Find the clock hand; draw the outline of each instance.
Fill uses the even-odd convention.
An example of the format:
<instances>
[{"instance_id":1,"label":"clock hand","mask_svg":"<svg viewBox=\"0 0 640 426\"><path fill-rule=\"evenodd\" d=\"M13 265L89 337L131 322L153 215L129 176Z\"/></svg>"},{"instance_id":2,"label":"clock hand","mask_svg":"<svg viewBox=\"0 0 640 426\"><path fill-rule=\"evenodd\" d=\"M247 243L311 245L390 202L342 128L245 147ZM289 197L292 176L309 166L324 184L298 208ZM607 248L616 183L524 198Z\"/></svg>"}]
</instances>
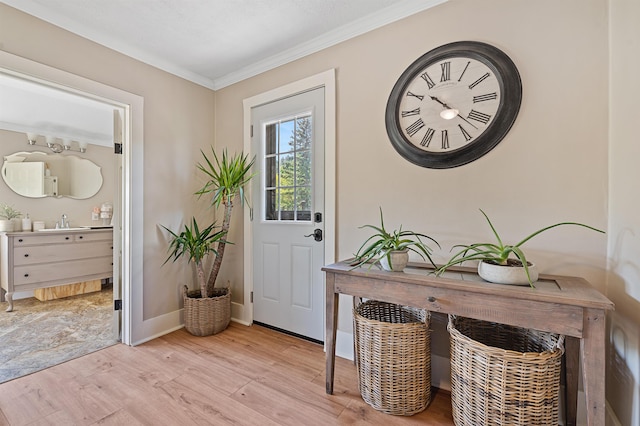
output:
<instances>
[{"instance_id":1,"label":"clock hand","mask_svg":"<svg viewBox=\"0 0 640 426\"><path fill-rule=\"evenodd\" d=\"M450 111L455 114L449 118L448 119L452 118L455 116L457 116L475 129L479 129L477 127L462 116L459 114L459 110L452 108L445 103L441 101L437 98L433 96L430 96L431 99L437 102L443 106L447 111ZM445 118L444 115L443 118Z\"/></svg>"}]
</instances>

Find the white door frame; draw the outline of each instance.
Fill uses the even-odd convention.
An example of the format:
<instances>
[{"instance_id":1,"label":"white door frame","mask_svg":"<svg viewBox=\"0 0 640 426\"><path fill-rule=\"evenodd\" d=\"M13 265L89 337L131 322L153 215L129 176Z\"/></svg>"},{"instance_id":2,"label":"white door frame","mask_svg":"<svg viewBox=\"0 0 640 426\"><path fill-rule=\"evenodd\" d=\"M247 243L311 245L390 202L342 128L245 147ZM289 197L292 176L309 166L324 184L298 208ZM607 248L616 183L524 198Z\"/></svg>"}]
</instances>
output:
<instances>
[{"instance_id":1,"label":"white door frame","mask_svg":"<svg viewBox=\"0 0 640 426\"><path fill-rule=\"evenodd\" d=\"M120 232L122 254L120 267L122 286L122 342L129 345L138 343L144 338L143 329L143 262L133 262L134 258L143 259L143 98L137 95L6 52L0 50L0 66L4 71L27 77L43 84L90 97L123 110L124 114L123 133L122 137L123 151L122 198L120 202L121 223L119 229L114 229L115 233ZM133 286L134 281L139 285Z\"/></svg>"},{"instance_id":2,"label":"white door frame","mask_svg":"<svg viewBox=\"0 0 640 426\"><path fill-rule=\"evenodd\" d=\"M251 109L255 107L295 95L299 93L320 87L325 87L325 163L324 167L325 193L324 225L325 249L324 257L326 264L335 262L336 189L336 107L335 84L335 70L331 69L326 71L243 100L244 152L253 157L251 150ZM244 295L243 304L232 303L232 316L235 321L248 325L253 322L253 304L251 300L251 294L253 290L253 231L251 209L244 208L244 254L243 261L244 283ZM250 187L248 189L249 200L252 200Z\"/></svg>"}]
</instances>

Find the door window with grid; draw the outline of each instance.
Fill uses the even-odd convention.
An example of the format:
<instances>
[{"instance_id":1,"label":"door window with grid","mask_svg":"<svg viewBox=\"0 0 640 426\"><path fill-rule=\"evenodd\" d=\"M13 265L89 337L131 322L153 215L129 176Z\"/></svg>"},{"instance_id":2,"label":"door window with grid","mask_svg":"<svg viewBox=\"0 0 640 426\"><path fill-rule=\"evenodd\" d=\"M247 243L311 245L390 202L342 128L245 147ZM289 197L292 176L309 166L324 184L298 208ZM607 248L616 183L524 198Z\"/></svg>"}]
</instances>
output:
<instances>
[{"instance_id":1,"label":"door window with grid","mask_svg":"<svg viewBox=\"0 0 640 426\"><path fill-rule=\"evenodd\" d=\"M310 222L312 207L312 134L312 113L301 115L269 123L265 126L265 153L264 164L265 176L264 197L265 207L264 212L266 221L291 221Z\"/></svg>"}]
</instances>

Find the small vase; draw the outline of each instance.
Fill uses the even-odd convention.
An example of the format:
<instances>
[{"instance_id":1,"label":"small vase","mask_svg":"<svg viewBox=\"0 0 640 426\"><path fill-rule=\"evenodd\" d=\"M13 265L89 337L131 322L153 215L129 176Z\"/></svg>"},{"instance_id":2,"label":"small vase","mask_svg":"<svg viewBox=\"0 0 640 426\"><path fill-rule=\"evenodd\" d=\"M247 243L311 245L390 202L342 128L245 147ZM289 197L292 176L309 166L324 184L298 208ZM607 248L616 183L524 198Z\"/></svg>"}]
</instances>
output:
<instances>
[{"instance_id":1,"label":"small vase","mask_svg":"<svg viewBox=\"0 0 640 426\"><path fill-rule=\"evenodd\" d=\"M386 255L380 258L380 264L384 270L389 271L398 272L402 272L406 266L408 262L408 250L404 249L406 250L392 251L389 254L391 262L389 262Z\"/></svg>"},{"instance_id":2,"label":"small vase","mask_svg":"<svg viewBox=\"0 0 640 426\"><path fill-rule=\"evenodd\" d=\"M14 224L12 220L0 220L0 232L13 232L14 228Z\"/></svg>"},{"instance_id":3,"label":"small vase","mask_svg":"<svg viewBox=\"0 0 640 426\"><path fill-rule=\"evenodd\" d=\"M486 281L499 284L518 285L530 285L524 266L506 265L502 265L481 261L478 265L478 275ZM538 271L536 265L529 262L528 265L529 275L532 283L538 281Z\"/></svg>"}]
</instances>

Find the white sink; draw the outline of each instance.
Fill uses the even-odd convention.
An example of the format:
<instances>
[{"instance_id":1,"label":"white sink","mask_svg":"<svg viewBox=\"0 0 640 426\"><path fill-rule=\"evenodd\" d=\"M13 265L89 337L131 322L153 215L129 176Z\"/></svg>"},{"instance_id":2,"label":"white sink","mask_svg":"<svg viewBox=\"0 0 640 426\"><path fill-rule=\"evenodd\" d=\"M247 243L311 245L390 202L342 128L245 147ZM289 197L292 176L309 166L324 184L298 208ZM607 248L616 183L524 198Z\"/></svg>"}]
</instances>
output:
<instances>
[{"instance_id":1,"label":"white sink","mask_svg":"<svg viewBox=\"0 0 640 426\"><path fill-rule=\"evenodd\" d=\"M37 231L42 232L60 232L69 231L80 230L84 230L91 229L88 227L74 227L70 228L61 228L55 229L57 228L45 229L40 229Z\"/></svg>"}]
</instances>

